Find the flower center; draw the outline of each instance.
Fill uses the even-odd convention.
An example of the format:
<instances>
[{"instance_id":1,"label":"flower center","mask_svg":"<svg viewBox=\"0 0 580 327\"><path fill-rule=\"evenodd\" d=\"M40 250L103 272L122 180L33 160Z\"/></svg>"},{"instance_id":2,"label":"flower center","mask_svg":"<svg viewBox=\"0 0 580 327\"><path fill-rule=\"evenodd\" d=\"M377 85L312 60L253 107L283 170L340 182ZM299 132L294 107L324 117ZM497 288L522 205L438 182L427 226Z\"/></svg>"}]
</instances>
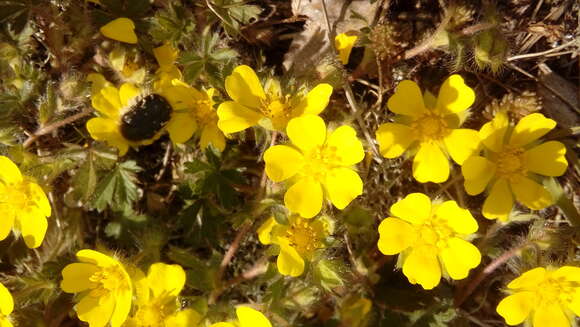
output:
<instances>
[{"instance_id":1,"label":"flower center","mask_svg":"<svg viewBox=\"0 0 580 327\"><path fill-rule=\"evenodd\" d=\"M580 287L580 283L567 280L563 277L556 278L552 277L548 277L542 282L538 285L536 289L536 293L539 305L543 305L560 302L564 304L568 304L572 302L577 288Z\"/></svg>"},{"instance_id":2,"label":"flower center","mask_svg":"<svg viewBox=\"0 0 580 327\"><path fill-rule=\"evenodd\" d=\"M163 306L159 306L155 304L151 304L140 307L135 315L134 319L138 326L143 327L153 327L162 326L165 319L165 310Z\"/></svg>"},{"instance_id":3,"label":"flower center","mask_svg":"<svg viewBox=\"0 0 580 327\"><path fill-rule=\"evenodd\" d=\"M325 182L326 175L329 171L336 167L340 166L340 158L337 152L337 148L333 146L324 145L316 147L307 155L307 159L303 169L303 174L309 176L314 177L317 181L321 182Z\"/></svg>"},{"instance_id":4,"label":"flower center","mask_svg":"<svg viewBox=\"0 0 580 327\"><path fill-rule=\"evenodd\" d=\"M122 115L120 123L120 133L128 140L134 142L138 142L153 138L169 121L172 113L172 107L166 99L160 95L156 94L150 94L137 102L133 105Z\"/></svg>"},{"instance_id":5,"label":"flower center","mask_svg":"<svg viewBox=\"0 0 580 327\"><path fill-rule=\"evenodd\" d=\"M202 126L206 126L212 123L216 123L218 121L218 117L216 111L212 107L210 100L195 100L195 116L198 123Z\"/></svg>"},{"instance_id":6,"label":"flower center","mask_svg":"<svg viewBox=\"0 0 580 327\"><path fill-rule=\"evenodd\" d=\"M107 294L112 291L119 289L124 288L128 286L125 280L124 275L120 267L113 266L104 267L95 273L88 279L95 284L89 294L94 297L99 297Z\"/></svg>"},{"instance_id":7,"label":"flower center","mask_svg":"<svg viewBox=\"0 0 580 327\"><path fill-rule=\"evenodd\" d=\"M417 132L421 140L425 141L428 140L437 140L441 139L446 136L449 132L448 125L443 116L437 113L433 112L427 112L421 116L411 123L411 127Z\"/></svg>"},{"instance_id":8,"label":"flower center","mask_svg":"<svg viewBox=\"0 0 580 327\"><path fill-rule=\"evenodd\" d=\"M30 206L36 202L37 196L32 190L30 186L30 182L25 181L15 184L5 185L0 183L0 203L5 203L15 208L22 209L26 208Z\"/></svg>"},{"instance_id":9,"label":"flower center","mask_svg":"<svg viewBox=\"0 0 580 327\"><path fill-rule=\"evenodd\" d=\"M523 154L524 152L522 148L514 148L506 147L503 151L497 154L496 162L497 168L497 174L501 177L505 177L509 178L521 174L525 174L525 167L523 164Z\"/></svg>"},{"instance_id":10,"label":"flower center","mask_svg":"<svg viewBox=\"0 0 580 327\"><path fill-rule=\"evenodd\" d=\"M422 225L418 227L419 237L420 241L424 244L430 245L435 247L441 250L448 246L447 240L454 236L454 232L448 225L446 221L435 216L428 221L427 221Z\"/></svg>"},{"instance_id":11,"label":"flower center","mask_svg":"<svg viewBox=\"0 0 580 327\"><path fill-rule=\"evenodd\" d=\"M285 237L289 241L290 245L296 249L298 253L302 255L306 254L310 254L316 250L322 247L319 237L318 233L316 231L307 221L300 218L296 218L296 219L288 229L287 229Z\"/></svg>"}]
</instances>

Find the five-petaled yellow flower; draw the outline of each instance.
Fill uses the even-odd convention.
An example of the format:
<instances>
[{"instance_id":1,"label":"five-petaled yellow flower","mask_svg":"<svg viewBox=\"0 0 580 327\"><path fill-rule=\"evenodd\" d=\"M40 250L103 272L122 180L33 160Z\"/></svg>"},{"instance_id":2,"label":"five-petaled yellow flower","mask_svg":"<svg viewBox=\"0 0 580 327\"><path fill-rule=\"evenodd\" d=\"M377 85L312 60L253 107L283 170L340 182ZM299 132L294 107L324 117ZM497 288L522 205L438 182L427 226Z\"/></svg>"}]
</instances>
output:
<instances>
[{"instance_id":1,"label":"five-petaled yellow flower","mask_svg":"<svg viewBox=\"0 0 580 327\"><path fill-rule=\"evenodd\" d=\"M270 321L260 312L256 310L249 307L244 306L240 306L236 308L236 313L239 323L240 324L236 324L227 322L221 322L213 324L209 327L233 327L237 326L242 327L272 327Z\"/></svg>"},{"instance_id":2,"label":"five-petaled yellow flower","mask_svg":"<svg viewBox=\"0 0 580 327\"><path fill-rule=\"evenodd\" d=\"M335 38L335 47L337 50L342 64L344 65L348 64L350 54L358 38L356 35L349 35L345 33L340 33Z\"/></svg>"},{"instance_id":3,"label":"five-petaled yellow flower","mask_svg":"<svg viewBox=\"0 0 580 327\"><path fill-rule=\"evenodd\" d=\"M88 323L90 327L103 327L110 323L110 327L120 327L125 321L130 311L133 293L131 280L123 265L115 259L94 250L85 249L77 252L76 256L80 262L67 265L62 271L63 279L61 283L61 289L68 293L77 293L78 302L75 307L79 319Z\"/></svg>"},{"instance_id":4,"label":"five-petaled yellow flower","mask_svg":"<svg viewBox=\"0 0 580 327\"><path fill-rule=\"evenodd\" d=\"M135 26L134 22L130 19L125 17L121 17L111 21L105 25L100 28L101 33L108 38L118 41L131 44L136 44L138 40L134 30Z\"/></svg>"},{"instance_id":5,"label":"five-petaled yellow flower","mask_svg":"<svg viewBox=\"0 0 580 327\"><path fill-rule=\"evenodd\" d=\"M177 138L183 132L174 126L179 124L180 115L176 114L180 110L184 109L184 105L175 87L169 86L161 88L147 94L130 83L124 83L117 89L98 74L88 76L93 83L93 92L91 98L93 107L99 112L100 116L89 120L86 125L88 131L93 139L106 142L118 149L121 156L125 154L130 146L135 147L152 144L156 140L167 130L172 139Z\"/></svg>"},{"instance_id":6,"label":"five-petaled yellow flower","mask_svg":"<svg viewBox=\"0 0 580 327\"><path fill-rule=\"evenodd\" d=\"M352 127L344 125L327 134L326 124L320 117L313 115L306 115L291 120L288 124L286 131L292 145L276 145L267 149L264 154L265 168L268 177L275 182L290 180L292 184L287 191L284 197L285 206L291 211L305 218L312 218L321 211L325 195L340 210L344 209L353 199L362 194L363 183L356 171L352 167L364 158L363 146L357 137L356 132Z\"/></svg>"},{"instance_id":7,"label":"five-petaled yellow flower","mask_svg":"<svg viewBox=\"0 0 580 327\"><path fill-rule=\"evenodd\" d=\"M398 115L393 123L382 124L376 132L376 137L379 144L381 154L387 158L397 158L410 148L417 148L413 163L413 177L421 183L430 182L442 183L448 179L450 171L449 160L447 154L460 165L478 149L480 143L477 131L459 128L466 115L466 110L473 104L475 97L474 91L465 84L463 78L458 75L452 75L442 84L437 100L427 91L423 97L419 88L415 82L408 80L402 81L397 87L394 95L389 98L387 105L390 110Z\"/></svg>"},{"instance_id":8,"label":"five-petaled yellow flower","mask_svg":"<svg viewBox=\"0 0 580 327\"><path fill-rule=\"evenodd\" d=\"M557 269L540 267L527 271L507 285L511 295L503 299L497 307L497 311L505 320L508 325L518 325L527 320L534 327L568 327L575 326L575 316L580 316L580 267L564 266Z\"/></svg>"},{"instance_id":9,"label":"five-petaled yellow flower","mask_svg":"<svg viewBox=\"0 0 580 327\"><path fill-rule=\"evenodd\" d=\"M186 275L182 267L178 265L169 265L162 263L155 263L150 266L146 277L142 271L137 270L134 279L135 285L137 310L124 326L127 327L147 327L151 326L160 327L184 327L197 326L202 319L201 315L192 309L179 310L180 305L177 297L185 285Z\"/></svg>"},{"instance_id":10,"label":"five-petaled yellow flower","mask_svg":"<svg viewBox=\"0 0 580 327\"><path fill-rule=\"evenodd\" d=\"M490 184L490 192L483 205L482 213L486 218L493 219L507 220L514 203L514 194L516 200L531 209L540 210L552 204L553 200L550 194L542 185L535 181L537 175L552 176L560 176L566 171L567 163L565 156L566 148L562 143L555 141L541 143L536 141L556 126L556 122L543 116L539 113L533 113L521 119L514 128L510 128L508 117L505 112L500 112L493 119L482 127L479 134L485 148L484 156L474 156L468 159L463 163L462 172L465 179L464 185L468 194L475 195L483 192Z\"/></svg>"},{"instance_id":11,"label":"five-petaled yellow flower","mask_svg":"<svg viewBox=\"0 0 580 327\"><path fill-rule=\"evenodd\" d=\"M48 226L47 219L51 214L51 207L46 195L40 186L27 177L22 175L18 167L8 158L0 155L0 240L5 239L12 229L19 230L23 237L26 244L29 248L36 248L40 246L44 238Z\"/></svg>"},{"instance_id":12,"label":"five-petaled yellow flower","mask_svg":"<svg viewBox=\"0 0 580 327\"><path fill-rule=\"evenodd\" d=\"M304 272L305 264L305 260L311 260L317 250L324 248L326 239L333 231L333 225L331 221L325 217L321 217L317 219L304 219L297 215L291 215L288 219L288 225L284 225L277 223L273 217L269 218L258 230L259 239L262 244L276 244L280 246L280 251L277 261L277 265L279 272L283 275L295 277L300 275Z\"/></svg>"},{"instance_id":13,"label":"five-petaled yellow flower","mask_svg":"<svg viewBox=\"0 0 580 327\"><path fill-rule=\"evenodd\" d=\"M12 327L13 325L9 318L9 316L12 312L14 308L14 302L11 294L7 288L0 282L0 327Z\"/></svg>"},{"instance_id":14,"label":"five-petaled yellow flower","mask_svg":"<svg viewBox=\"0 0 580 327\"><path fill-rule=\"evenodd\" d=\"M379 235L378 248L385 255L399 254L399 261L402 265L403 273L412 284L418 283L425 289L431 289L438 285L442 276L446 274L454 280L459 280L467 277L469 270L479 265L481 258L479 250L466 239L478 230L478 225L476 221L468 210L460 208L455 201L447 201L440 203L432 203L429 197L421 193L412 193L391 206L390 211L393 216L383 220L379 227Z\"/></svg>"},{"instance_id":15,"label":"five-petaled yellow flower","mask_svg":"<svg viewBox=\"0 0 580 327\"><path fill-rule=\"evenodd\" d=\"M267 129L283 131L290 119L308 114L317 115L325 109L328 104L333 89L330 85L325 83L319 84L306 94L303 90L293 95L283 94L279 81L275 79L269 79L263 88L258 77L252 68L248 66L242 65L235 68L231 75L226 78L225 83L226 91L233 101L227 101L219 105L218 110L219 121L218 126L226 134L238 132L258 124Z\"/></svg>"}]
</instances>

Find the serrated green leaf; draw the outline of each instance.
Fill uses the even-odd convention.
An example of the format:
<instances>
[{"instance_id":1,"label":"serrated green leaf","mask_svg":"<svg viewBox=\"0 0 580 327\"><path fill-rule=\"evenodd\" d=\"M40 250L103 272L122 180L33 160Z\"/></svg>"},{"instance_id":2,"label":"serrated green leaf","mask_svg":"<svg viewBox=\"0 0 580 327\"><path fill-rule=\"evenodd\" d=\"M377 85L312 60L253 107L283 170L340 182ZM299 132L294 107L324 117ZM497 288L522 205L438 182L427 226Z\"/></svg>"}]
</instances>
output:
<instances>
[{"instance_id":1,"label":"serrated green leaf","mask_svg":"<svg viewBox=\"0 0 580 327\"><path fill-rule=\"evenodd\" d=\"M323 259L316 263L314 269L314 274L317 284L326 290L331 291L332 289L344 285L343 281L338 272L340 263L338 261L334 261Z\"/></svg>"},{"instance_id":2,"label":"serrated green leaf","mask_svg":"<svg viewBox=\"0 0 580 327\"><path fill-rule=\"evenodd\" d=\"M94 196L91 202L92 207L99 211L103 211L108 206L115 210L123 211L128 208L131 208L133 203L138 198L138 188L135 183L136 179L135 174L141 170L137 165L135 161L127 161L116 165L114 169L101 180L96 187Z\"/></svg>"}]
</instances>

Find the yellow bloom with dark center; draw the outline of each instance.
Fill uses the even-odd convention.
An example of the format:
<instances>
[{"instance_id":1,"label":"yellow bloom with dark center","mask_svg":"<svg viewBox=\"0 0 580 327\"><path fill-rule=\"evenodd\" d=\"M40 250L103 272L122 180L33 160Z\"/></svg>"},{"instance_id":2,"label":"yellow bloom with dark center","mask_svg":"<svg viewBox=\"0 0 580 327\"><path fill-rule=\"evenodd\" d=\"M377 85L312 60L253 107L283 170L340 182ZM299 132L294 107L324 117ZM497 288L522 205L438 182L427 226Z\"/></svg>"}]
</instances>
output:
<instances>
[{"instance_id":1,"label":"yellow bloom with dark center","mask_svg":"<svg viewBox=\"0 0 580 327\"><path fill-rule=\"evenodd\" d=\"M44 238L48 226L47 219L51 214L51 207L46 195L40 186L27 177L22 175L18 167L8 158L0 155L0 240L4 240L8 235L12 229L20 231L26 244L30 248L36 248L40 246Z\"/></svg>"},{"instance_id":2,"label":"yellow bloom with dark center","mask_svg":"<svg viewBox=\"0 0 580 327\"><path fill-rule=\"evenodd\" d=\"M336 208L342 210L355 198L362 194L363 183L358 174L352 167L364 158L364 149L353 128L349 126L342 126L331 132L327 133L326 125L320 117L313 115L306 115L292 119L288 124L286 132L293 145L277 145L269 148L264 152L265 169L268 176L274 182L289 180L292 184L285 194L284 201L287 208L305 218L312 218L321 211L324 197L328 198Z\"/></svg>"},{"instance_id":3,"label":"yellow bloom with dark center","mask_svg":"<svg viewBox=\"0 0 580 327\"><path fill-rule=\"evenodd\" d=\"M120 155L124 155L128 150L129 146L135 147L151 144L161 136L168 125L176 125L181 117L178 113L184 106L175 88L169 86L157 89L152 93L145 92L129 83L124 83L118 88L114 87L98 74L94 74L89 77L93 84L93 93L91 97L93 107L99 112L100 117L90 119L85 126L93 139L106 142L118 149ZM174 130L169 130L171 137Z\"/></svg>"},{"instance_id":4,"label":"yellow bloom with dark center","mask_svg":"<svg viewBox=\"0 0 580 327\"><path fill-rule=\"evenodd\" d=\"M288 122L293 118L308 114L317 115L325 109L329 102L333 89L329 84L323 83L319 84L307 93L301 91L296 94L283 94L279 81L270 78L263 87L253 69L248 66L242 65L235 68L233 73L226 78L225 85L226 91L233 101L226 101L218 106L218 126L226 134L238 132L253 126L259 125L267 129L281 131L285 129Z\"/></svg>"},{"instance_id":5,"label":"yellow bloom with dark center","mask_svg":"<svg viewBox=\"0 0 580 327\"><path fill-rule=\"evenodd\" d=\"M12 312L14 308L14 301L11 294L7 288L0 282L0 327L12 327L13 325L9 317Z\"/></svg>"},{"instance_id":6,"label":"yellow bloom with dark center","mask_svg":"<svg viewBox=\"0 0 580 327\"><path fill-rule=\"evenodd\" d=\"M197 326L202 318L200 314L191 309L180 310L178 296L185 284L186 276L185 272L181 266L177 265L169 265L162 263L155 263L149 267L147 276L138 269L134 278L136 294L136 303L137 309L130 319L126 322L125 327L182 327Z\"/></svg>"},{"instance_id":7,"label":"yellow bloom with dark center","mask_svg":"<svg viewBox=\"0 0 580 327\"><path fill-rule=\"evenodd\" d=\"M474 91L465 84L461 76L457 75L452 75L442 84L437 100L427 91L424 97L416 83L409 80L402 81L397 87L394 95L389 98L387 105L390 110L398 115L395 123L386 123L381 125L375 134L379 144L381 154L387 158L395 158L400 156L410 148L417 149L413 162L413 177L421 183L430 182L440 183L448 180L450 169L448 155L460 165L478 149L480 143L478 134L475 130L459 128L466 114L466 110L473 104L475 97Z\"/></svg>"},{"instance_id":8,"label":"yellow bloom with dark center","mask_svg":"<svg viewBox=\"0 0 580 327\"><path fill-rule=\"evenodd\" d=\"M256 310L249 307L244 306L240 306L236 308L236 313L238 320L238 324L227 322L219 322L211 325L210 327L267 327L272 327L272 325L268 319L260 312Z\"/></svg>"},{"instance_id":9,"label":"yellow bloom with dark center","mask_svg":"<svg viewBox=\"0 0 580 327\"><path fill-rule=\"evenodd\" d=\"M311 260L317 250L324 248L326 239L333 231L333 226L331 221L325 217L321 217L317 219L304 219L297 215L291 215L288 219L288 225L284 225L277 223L273 217L269 218L258 230L259 241L263 244L277 244L280 248L277 263L278 270L283 275L295 277L299 276L304 272L305 264L305 260Z\"/></svg>"},{"instance_id":10,"label":"yellow bloom with dark center","mask_svg":"<svg viewBox=\"0 0 580 327\"><path fill-rule=\"evenodd\" d=\"M121 17L113 20L108 23L100 28L100 32L106 37L118 41L131 44L136 44L138 40L134 30L135 30L135 26L134 22L130 19L125 17Z\"/></svg>"},{"instance_id":11,"label":"yellow bloom with dark center","mask_svg":"<svg viewBox=\"0 0 580 327\"><path fill-rule=\"evenodd\" d=\"M133 293L131 280L123 265L115 259L96 251L86 249L77 252L76 256L80 262L67 265L62 271L63 279L61 283L61 289L68 293L77 293L78 302L75 307L79 319L88 323L90 327L103 327L109 324L113 327L120 327L125 321L130 311Z\"/></svg>"},{"instance_id":12,"label":"yellow bloom with dark center","mask_svg":"<svg viewBox=\"0 0 580 327\"><path fill-rule=\"evenodd\" d=\"M400 254L399 261L402 265L403 273L413 285L418 283L425 289L431 289L438 285L442 275L448 275L451 279L459 280L468 276L469 270L479 265L481 258L479 250L467 240L479 228L476 221L468 210L460 208L455 201L447 201L440 203L432 203L429 197L421 193L413 193L392 205L390 209L392 217L384 218L379 227L379 235L378 248L384 255L391 255Z\"/></svg>"},{"instance_id":13,"label":"yellow bloom with dark center","mask_svg":"<svg viewBox=\"0 0 580 327\"><path fill-rule=\"evenodd\" d=\"M555 127L557 123L539 113L534 113L524 117L511 129L506 112L500 112L493 119L482 127L479 134L485 149L484 156L476 155L466 160L462 167L462 172L465 179L464 185L468 194L475 195L484 191L489 184L490 192L483 205L482 213L486 218L493 219L507 220L514 203L514 195L516 200L531 209L540 210L552 204L553 200L549 192L540 184L535 181L537 175L552 176L560 176L566 171L568 163L565 157L566 149L562 142L551 141L540 144L537 140Z\"/></svg>"},{"instance_id":14,"label":"yellow bloom with dark center","mask_svg":"<svg viewBox=\"0 0 580 327\"><path fill-rule=\"evenodd\" d=\"M580 316L580 267L564 266L557 269L540 267L527 271L507 285L510 295L502 300L497 307L497 311L505 320L508 325L517 325L527 321L534 327L567 327L575 326L575 316Z\"/></svg>"},{"instance_id":15,"label":"yellow bloom with dark center","mask_svg":"<svg viewBox=\"0 0 580 327\"><path fill-rule=\"evenodd\" d=\"M344 65L348 64L350 54L358 38L356 35L349 35L345 33L340 33L335 38L335 47L338 51L341 62Z\"/></svg>"}]
</instances>

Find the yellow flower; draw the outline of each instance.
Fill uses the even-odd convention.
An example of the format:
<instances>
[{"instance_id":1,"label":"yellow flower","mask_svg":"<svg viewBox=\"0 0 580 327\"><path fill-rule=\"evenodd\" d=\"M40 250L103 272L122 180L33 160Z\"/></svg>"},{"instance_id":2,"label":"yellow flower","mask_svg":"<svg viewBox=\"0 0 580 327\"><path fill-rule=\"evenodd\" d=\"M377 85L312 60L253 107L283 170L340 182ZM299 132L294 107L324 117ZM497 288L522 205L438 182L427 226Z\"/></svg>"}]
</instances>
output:
<instances>
[{"instance_id":1,"label":"yellow flower","mask_svg":"<svg viewBox=\"0 0 580 327\"><path fill-rule=\"evenodd\" d=\"M125 49L127 48L118 44L109 54L108 58L111 66L123 80L123 81L135 84L139 84L143 82L147 74L146 68L139 64L138 49L134 48L130 49Z\"/></svg>"},{"instance_id":2,"label":"yellow flower","mask_svg":"<svg viewBox=\"0 0 580 327\"><path fill-rule=\"evenodd\" d=\"M479 139L477 131L469 129L460 129L465 112L472 104L475 98L473 90L464 84L462 77L458 75L452 75L442 84L437 100L427 91L424 99L417 84L409 80L402 81L397 87L394 95L389 98L387 105L390 110L399 115L397 118L400 123L386 123L381 125L375 134L379 143L381 154L387 158L395 158L400 156L411 147L418 149L413 162L413 177L421 183L430 182L442 183L448 179L450 168L447 154L460 165L479 148Z\"/></svg>"},{"instance_id":3,"label":"yellow flower","mask_svg":"<svg viewBox=\"0 0 580 327\"><path fill-rule=\"evenodd\" d=\"M63 279L61 283L61 289L68 293L77 293L78 302L75 307L79 319L88 323L90 327L105 327L109 322L111 327L119 327L125 322L131 308L132 296L132 286L130 278L122 264L115 259L96 251L87 249L79 251L76 255L80 263L73 263L66 266L62 271Z\"/></svg>"},{"instance_id":4,"label":"yellow flower","mask_svg":"<svg viewBox=\"0 0 580 327\"><path fill-rule=\"evenodd\" d=\"M324 194L340 210L344 209L353 199L362 194L363 183L356 171L351 168L364 158L364 151L361 143L356 135L356 131L351 126L342 126L327 134L326 126L322 118L314 115L306 115L291 120L288 124L286 132L293 145L277 145L269 148L264 152L265 169L268 176L273 182L279 182L290 179L292 183L285 195L284 200L287 208L305 218L311 218L318 214L322 209Z\"/></svg>"},{"instance_id":5,"label":"yellow flower","mask_svg":"<svg viewBox=\"0 0 580 327\"><path fill-rule=\"evenodd\" d=\"M40 186L25 176L22 175L18 167L8 158L4 156L0 156L0 218L0 240L4 240L12 229L19 230L23 237L26 244L29 248L36 248L40 246L44 238L48 226L47 219L51 214L51 207L46 195Z\"/></svg>"},{"instance_id":6,"label":"yellow flower","mask_svg":"<svg viewBox=\"0 0 580 327\"><path fill-rule=\"evenodd\" d=\"M126 323L125 327L183 327L196 326L201 320L202 316L192 309L179 310L178 296L185 284L186 278L185 272L181 266L177 265L169 265L162 263L155 263L149 267L147 277L138 269L134 279L137 298L136 301L137 309L135 313Z\"/></svg>"},{"instance_id":7,"label":"yellow flower","mask_svg":"<svg viewBox=\"0 0 580 327\"><path fill-rule=\"evenodd\" d=\"M575 326L575 316L580 316L580 267L564 266L557 269L540 267L527 271L507 285L512 294L501 301L497 307L497 311L505 320L508 325L517 325L527 320L532 323L532 327L562 327Z\"/></svg>"},{"instance_id":8,"label":"yellow flower","mask_svg":"<svg viewBox=\"0 0 580 327\"><path fill-rule=\"evenodd\" d=\"M536 141L556 126L556 122L543 116L539 113L530 114L521 119L514 128L510 128L506 112L500 112L493 119L482 127L479 134L486 151L484 156L474 156L468 159L463 163L462 172L465 179L464 185L468 194L475 195L484 191L486 187L490 184L490 192L483 205L482 214L489 219L498 218L503 221L507 220L514 203L514 194L516 200L531 209L540 210L552 204L553 200L549 192L540 184L534 181L536 175L559 176L565 172L568 164L565 157L566 149L562 143L555 141L540 143Z\"/></svg>"},{"instance_id":9,"label":"yellow flower","mask_svg":"<svg viewBox=\"0 0 580 327\"><path fill-rule=\"evenodd\" d=\"M339 54L340 59L343 65L348 64L350 54L356 42L358 37L355 35L349 35L345 33L340 33L335 38L335 47Z\"/></svg>"},{"instance_id":10,"label":"yellow flower","mask_svg":"<svg viewBox=\"0 0 580 327\"><path fill-rule=\"evenodd\" d=\"M469 270L479 265L481 258L479 250L465 239L478 230L478 225L476 221L468 210L460 208L455 201L446 201L442 203L431 203L430 198L421 193L413 193L391 206L390 210L393 217L389 217L383 220L379 227L379 235L378 248L383 254L388 255L400 254L399 262L402 262L403 273L412 284L418 283L425 289L431 289L439 284L442 274L446 274L454 280L459 280L467 277Z\"/></svg>"},{"instance_id":11,"label":"yellow flower","mask_svg":"<svg viewBox=\"0 0 580 327\"><path fill-rule=\"evenodd\" d=\"M154 86L155 89L160 89L171 86L171 82L175 79L182 80L182 74L178 67L175 64L179 55L179 51L170 44L167 43L159 47L153 49L153 52L157 62L158 62L159 68L156 73L156 80Z\"/></svg>"},{"instance_id":12,"label":"yellow flower","mask_svg":"<svg viewBox=\"0 0 580 327\"><path fill-rule=\"evenodd\" d=\"M293 95L283 94L279 81L270 78L263 88L254 70L248 66L242 65L235 68L232 74L226 78L225 87L228 94L233 100L224 102L218 107L219 127L226 134L238 132L258 124L267 129L280 131L284 129L290 119L307 114L317 115L325 109L328 104L333 88L328 84L319 84L311 90L305 96L303 91Z\"/></svg>"},{"instance_id":13,"label":"yellow flower","mask_svg":"<svg viewBox=\"0 0 580 327\"><path fill-rule=\"evenodd\" d=\"M100 28L100 32L106 37L118 41L131 44L137 44L137 37L134 31L135 25L133 21L128 18L122 17L113 20L108 23Z\"/></svg>"},{"instance_id":14,"label":"yellow flower","mask_svg":"<svg viewBox=\"0 0 580 327\"><path fill-rule=\"evenodd\" d=\"M305 264L305 260L310 260L317 250L324 248L325 239L332 233L333 229L332 222L328 219L324 217L317 219L304 219L297 215L291 215L288 219L290 224L286 225L278 224L273 217L269 218L258 230L259 239L262 244L279 244L280 250L277 261L278 270L283 275L295 277L299 276L304 272Z\"/></svg>"},{"instance_id":15,"label":"yellow flower","mask_svg":"<svg viewBox=\"0 0 580 327\"><path fill-rule=\"evenodd\" d=\"M93 81L93 93L91 97L93 107L100 113L100 117L90 119L85 126L93 139L106 142L118 149L121 156L125 154L130 146L134 147L151 144L161 136L168 125L178 124L182 117L176 113L184 107L177 90L173 87L165 87L157 90L153 93L147 94L130 83L124 83L118 89L107 82L103 82L104 78L91 75L89 79ZM170 136L174 134L170 130Z\"/></svg>"},{"instance_id":16,"label":"yellow flower","mask_svg":"<svg viewBox=\"0 0 580 327\"><path fill-rule=\"evenodd\" d=\"M252 308L243 306L236 307L236 314L238 318L239 322L239 327L272 327L270 321L260 312ZM210 327L236 327L236 325L232 323L226 322L221 322L210 325Z\"/></svg>"},{"instance_id":17,"label":"yellow flower","mask_svg":"<svg viewBox=\"0 0 580 327\"><path fill-rule=\"evenodd\" d=\"M0 327L12 327L13 325L9 319L9 316L12 312L14 308L14 302L12 296L7 288L0 282Z\"/></svg>"}]
</instances>

